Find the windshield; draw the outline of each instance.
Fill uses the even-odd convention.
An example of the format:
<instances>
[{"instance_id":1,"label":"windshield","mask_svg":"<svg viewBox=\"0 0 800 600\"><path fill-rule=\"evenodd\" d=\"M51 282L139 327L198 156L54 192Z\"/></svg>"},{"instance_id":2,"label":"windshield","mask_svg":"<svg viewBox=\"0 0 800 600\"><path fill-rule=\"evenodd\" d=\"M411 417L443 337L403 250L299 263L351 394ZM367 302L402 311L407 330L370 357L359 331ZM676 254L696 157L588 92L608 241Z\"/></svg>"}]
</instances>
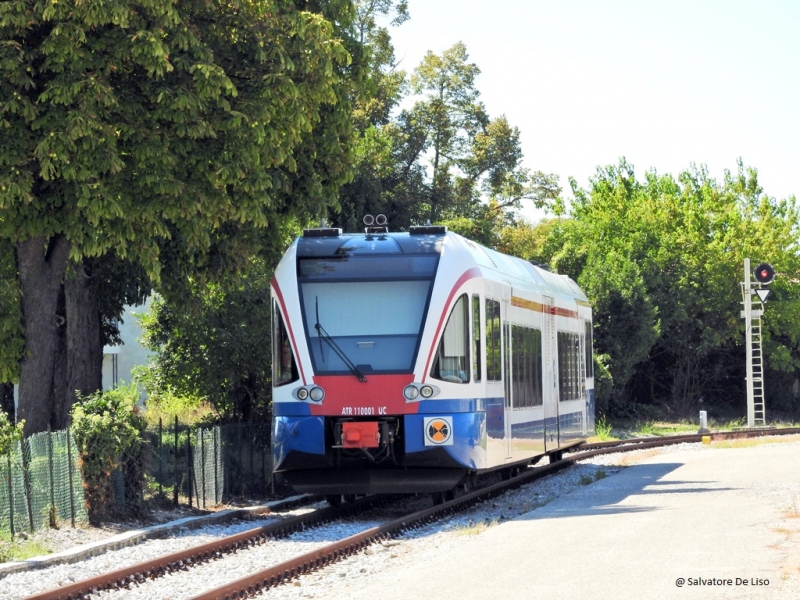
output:
<instances>
[{"instance_id":1,"label":"windshield","mask_svg":"<svg viewBox=\"0 0 800 600\"><path fill-rule=\"evenodd\" d=\"M363 374L409 372L413 367L438 256L323 259L300 259L300 287L305 328L315 372L319 374L352 373L348 360ZM327 343L323 330L341 351L337 353L332 345Z\"/></svg>"}]
</instances>

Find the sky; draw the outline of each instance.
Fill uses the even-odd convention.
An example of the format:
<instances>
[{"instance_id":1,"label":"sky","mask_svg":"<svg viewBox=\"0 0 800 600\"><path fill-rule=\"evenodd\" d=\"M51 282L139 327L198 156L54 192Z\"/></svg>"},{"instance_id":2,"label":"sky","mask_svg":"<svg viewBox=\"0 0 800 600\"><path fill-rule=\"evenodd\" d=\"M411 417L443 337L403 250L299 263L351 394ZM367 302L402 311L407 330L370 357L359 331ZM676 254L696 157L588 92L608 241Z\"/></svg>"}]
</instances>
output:
<instances>
[{"instance_id":1,"label":"sky","mask_svg":"<svg viewBox=\"0 0 800 600\"><path fill-rule=\"evenodd\" d=\"M647 169L675 175L694 164L707 166L711 176L722 180L725 168L735 173L738 159L757 170L764 193L777 198L800 195L800 4L794 0L724 1L694 0L409 0L410 21L390 29L400 67L411 73L428 51L439 54L460 40L465 43L471 60L482 70L476 86L491 117L503 115L520 130L525 167L557 174L568 198L570 175L584 188L599 166L616 164L623 155L641 177ZM541 215L527 206L522 214L536 221Z\"/></svg>"}]
</instances>

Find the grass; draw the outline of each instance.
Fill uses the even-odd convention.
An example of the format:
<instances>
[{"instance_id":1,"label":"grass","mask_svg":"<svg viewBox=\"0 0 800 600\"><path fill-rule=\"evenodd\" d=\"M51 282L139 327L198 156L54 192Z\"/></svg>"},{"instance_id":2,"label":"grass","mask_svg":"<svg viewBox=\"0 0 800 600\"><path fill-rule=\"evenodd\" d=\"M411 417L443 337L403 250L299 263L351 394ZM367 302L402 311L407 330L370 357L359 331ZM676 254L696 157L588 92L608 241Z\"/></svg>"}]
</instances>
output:
<instances>
[{"instance_id":1,"label":"grass","mask_svg":"<svg viewBox=\"0 0 800 600\"><path fill-rule=\"evenodd\" d=\"M606 441L615 440L616 438L612 436L612 430L613 428L611 424L607 422L604 416L601 416L596 422L595 428L596 432L596 437L602 441Z\"/></svg>"},{"instance_id":2,"label":"grass","mask_svg":"<svg viewBox=\"0 0 800 600\"><path fill-rule=\"evenodd\" d=\"M31 558L48 554L52 551L45 543L37 540L28 540L18 539L13 542L6 540L0 541L0 562L7 562L22 561Z\"/></svg>"},{"instance_id":3,"label":"grass","mask_svg":"<svg viewBox=\"0 0 800 600\"><path fill-rule=\"evenodd\" d=\"M607 473L604 469L599 469L592 475L581 475L578 481L579 485L588 485L594 482L602 479L607 477Z\"/></svg>"},{"instance_id":4,"label":"grass","mask_svg":"<svg viewBox=\"0 0 800 600\"><path fill-rule=\"evenodd\" d=\"M489 528L498 524L496 519L490 522L488 520L475 523L470 520L467 524L460 526L456 529L456 535L463 536L469 536L478 535L489 529Z\"/></svg>"},{"instance_id":5,"label":"grass","mask_svg":"<svg viewBox=\"0 0 800 600\"><path fill-rule=\"evenodd\" d=\"M671 423L659 421L646 421L646 422L635 424L632 430L632 434L637 437L660 436L666 436L684 433L697 433L698 429L698 425L688 422Z\"/></svg>"}]
</instances>

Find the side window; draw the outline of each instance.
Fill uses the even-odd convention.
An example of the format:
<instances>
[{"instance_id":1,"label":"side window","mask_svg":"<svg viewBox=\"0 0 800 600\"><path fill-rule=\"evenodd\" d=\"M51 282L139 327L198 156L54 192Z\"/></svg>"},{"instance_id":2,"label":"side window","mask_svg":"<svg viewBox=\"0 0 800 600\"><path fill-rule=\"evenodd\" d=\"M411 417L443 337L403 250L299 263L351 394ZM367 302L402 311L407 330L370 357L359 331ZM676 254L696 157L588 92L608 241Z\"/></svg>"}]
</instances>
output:
<instances>
[{"instance_id":1,"label":"side window","mask_svg":"<svg viewBox=\"0 0 800 600\"><path fill-rule=\"evenodd\" d=\"M487 298L485 302L486 349L486 357L487 381L499 381L502 379L501 374L501 343L500 302Z\"/></svg>"},{"instance_id":2,"label":"side window","mask_svg":"<svg viewBox=\"0 0 800 600\"><path fill-rule=\"evenodd\" d=\"M586 375L587 379L593 377L593 335L592 322L587 320L585 323L585 355Z\"/></svg>"},{"instance_id":3,"label":"side window","mask_svg":"<svg viewBox=\"0 0 800 600\"><path fill-rule=\"evenodd\" d=\"M530 344L531 352L530 356L531 374L531 379L530 383L532 392L532 406L541 406L543 403L542 363L542 335L540 329L530 329Z\"/></svg>"},{"instance_id":4,"label":"side window","mask_svg":"<svg viewBox=\"0 0 800 600\"><path fill-rule=\"evenodd\" d=\"M437 349L430 375L434 378L445 381L456 383L469 383L470 364L469 351L470 346L469 333L469 306L468 297L465 293L458 300L452 309Z\"/></svg>"},{"instance_id":5,"label":"side window","mask_svg":"<svg viewBox=\"0 0 800 600\"><path fill-rule=\"evenodd\" d=\"M580 351L578 333L558 332L557 336L558 350L559 401L565 401L580 398L579 371L579 359Z\"/></svg>"},{"instance_id":6,"label":"side window","mask_svg":"<svg viewBox=\"0 0 800 600\"><path fill-rule=\"evenodd\" d=\"M513 381L515 406L522 408L538 406L542 405L542 372L541 333L539 329L512 325L513 361Z\"/></svg>"},{"instance_id":7,"label":"side window","mask_svg":"<svg viewBox=\"0 0 800 600\"><path fill-rule=\"evenodd\" d=\"M287 331L276 302L273 302L272 320L273 328L273 387L278 387L297 380L298 378L298 370Z\"/></svg>"},{"instance_id":8,"label":"side window","mask_svg":"<svg viewBox=\"0 0 800 600\"><path fill-rule=\"evenodd\" d=\"M481 337L480 299L479 295L472 295L472 321L473 335L472 339L473 359L473 381L480 382L482 377L481 372L482 368Z\"/></svg>"}]
</instances>

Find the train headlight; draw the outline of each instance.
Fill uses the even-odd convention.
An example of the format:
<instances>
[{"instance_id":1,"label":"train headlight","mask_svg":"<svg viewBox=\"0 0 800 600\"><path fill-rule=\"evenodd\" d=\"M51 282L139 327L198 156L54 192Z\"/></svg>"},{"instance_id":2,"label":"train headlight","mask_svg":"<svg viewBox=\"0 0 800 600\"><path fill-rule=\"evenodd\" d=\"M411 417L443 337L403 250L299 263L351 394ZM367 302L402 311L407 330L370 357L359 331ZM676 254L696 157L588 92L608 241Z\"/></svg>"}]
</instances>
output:
<instances>
[{"instance_id":1,"label":"train headlight","mask_svg":"<svg viewBox=\"0 0 800 600\"><path fill-rule=\"evenodd\" d=\"M403 389L403 394L406 399L410 401L414 400L419 396L419 391L417 387L413 385L408 385Z\"/></svg>"},{"instance_id":2,"label":"train headlight","mask_svg":"<svg viewBox=\"0 0 800 600\"><path fill-rule=\"evenodd\" d=\"M310 397L312 401L317 402L321 402L324 397L324 390L321 388L316 386L311 388L310 393Z\"/></svg>"},{"instance_id":3,"label":"train headlight","mask_svg":"<svg viewBox=\"0 0 800 600\"><path fill-rule=\"evenodd\" d=\"M434 394L434 390L431 386L427 385L423 385L420 389L420 394L421 394L423 398L431 398Z\"/></svg>"},{"instance_id":4,"label":"train headlight","mask_svg":"<svg viewBox=\"0 0 800 600\"><path fill-rule=\"evenodd\" d=\"M297 389L296 394L297 398L301 400L305 400L307 399L309 394L307 389L305 388L301 388Z\"/></svg>"}]
</instances>

